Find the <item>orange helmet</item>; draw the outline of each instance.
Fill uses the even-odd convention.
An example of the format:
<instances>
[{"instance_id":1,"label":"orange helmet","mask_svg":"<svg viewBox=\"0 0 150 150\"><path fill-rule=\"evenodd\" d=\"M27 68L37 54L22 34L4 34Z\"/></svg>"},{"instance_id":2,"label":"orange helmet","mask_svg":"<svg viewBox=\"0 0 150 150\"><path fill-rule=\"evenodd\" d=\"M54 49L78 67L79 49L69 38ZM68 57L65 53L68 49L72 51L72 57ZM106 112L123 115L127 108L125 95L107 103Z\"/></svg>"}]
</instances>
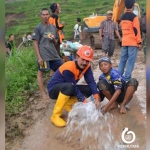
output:
<instances>
[{"instance_id":1,"label":"orange helmet","mask_svg":"<svg viewBox=\"0 0 150 150\"><path fill-rule=\"evenodd\" d=\"M92 61L93 57L93 51L91 47L86 45L82 45L84 46L80 47L76 54L78 55L83 59L90 61Z\"/></svg>"}]
</instances>

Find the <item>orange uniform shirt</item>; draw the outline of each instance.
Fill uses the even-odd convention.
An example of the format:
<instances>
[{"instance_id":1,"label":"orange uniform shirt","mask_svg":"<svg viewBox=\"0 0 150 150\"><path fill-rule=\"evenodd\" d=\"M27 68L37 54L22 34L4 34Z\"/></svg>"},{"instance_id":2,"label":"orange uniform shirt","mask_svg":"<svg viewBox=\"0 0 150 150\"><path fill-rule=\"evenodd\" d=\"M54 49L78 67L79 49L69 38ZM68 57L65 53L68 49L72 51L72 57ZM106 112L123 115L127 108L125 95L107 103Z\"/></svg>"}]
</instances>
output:
<instances>
[{"instance_id":1,"label":"orange uniform shirt","mask_svg":"<svg viewBox=\"0 0 150 150\"><path fill-rule=\"evenodd\" d=\"M121 25L122 35L122 46L138 46L138 44L142 42L140 30L140 25L139 18L132 12L127 11L122 17L121 20L120 27Z\"/></svg>"}]
</instances>

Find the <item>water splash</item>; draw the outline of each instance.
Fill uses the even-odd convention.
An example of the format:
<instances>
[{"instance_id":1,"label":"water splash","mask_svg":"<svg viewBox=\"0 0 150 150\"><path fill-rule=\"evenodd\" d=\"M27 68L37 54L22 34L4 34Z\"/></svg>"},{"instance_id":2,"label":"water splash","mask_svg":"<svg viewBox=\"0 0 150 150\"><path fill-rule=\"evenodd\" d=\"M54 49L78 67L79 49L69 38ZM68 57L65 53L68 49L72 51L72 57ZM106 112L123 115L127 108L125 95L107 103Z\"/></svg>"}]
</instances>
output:
<instances>
[{"instance_id":1,"label":"water splash","mask_svg":"<svg viewBox=\"0 0 150 150\"><path fill-rule=\"evenodd\" d=\"M96 109L95 104L91 102L85 104L80 102L76 102L69 114L68 115L67 126L65 130L62 135L62 138L66 140L67 143L70 143L72 141L76 141L81 145L85 145L85 149L92 150L118 150L117 146L121 143L121 139L120 136L119 136L115 135L116 130L118 129L118 119L110 113L105 113L107 114L103 115L100 109ZM115 136L115 138L114 139L114 134Z\"/></svg>"}]
</instances>

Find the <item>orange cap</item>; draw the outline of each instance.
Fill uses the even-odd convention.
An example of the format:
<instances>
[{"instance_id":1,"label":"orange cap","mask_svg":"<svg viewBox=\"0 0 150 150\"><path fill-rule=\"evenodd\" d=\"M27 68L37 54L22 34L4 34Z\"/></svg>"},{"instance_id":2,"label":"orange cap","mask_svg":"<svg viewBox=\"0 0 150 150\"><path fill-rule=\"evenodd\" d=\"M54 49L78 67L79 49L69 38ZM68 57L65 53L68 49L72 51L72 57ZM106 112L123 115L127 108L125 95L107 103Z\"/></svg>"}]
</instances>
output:
<instances>
[{"instance_id":1,"label":"orange cap","mask_svg":"<svg viewBox=\"0 0 150 150\"><path fill-rule=\"evenodd\" d=\"M82 48L81 46L77 52L77 56L78 55L83 59L90 61L92 61L93 57L93 52L92 48L86 45L83 45Z\"/></svg>"}]
</instances>

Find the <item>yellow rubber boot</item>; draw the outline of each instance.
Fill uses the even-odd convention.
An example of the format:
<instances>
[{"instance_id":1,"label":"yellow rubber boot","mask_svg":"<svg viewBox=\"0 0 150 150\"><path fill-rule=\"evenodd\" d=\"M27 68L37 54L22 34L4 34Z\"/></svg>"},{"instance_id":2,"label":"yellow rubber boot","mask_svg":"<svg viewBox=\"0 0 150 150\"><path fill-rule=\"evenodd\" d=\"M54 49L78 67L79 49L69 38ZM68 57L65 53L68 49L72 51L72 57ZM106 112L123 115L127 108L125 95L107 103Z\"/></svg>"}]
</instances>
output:
<instances>
[{"instance_id":1,"label":"yellow rubber boot","mask_svg":"<svg viewBox=\"0 0 150 150\"><path fill-rule=\"evenodd\" d=\"M72 107L74 104L74 103L78 102L77 98L75 97L71 97L66 104L63 109L67 111L68 112L70 112L72 108Z\"/></svg>"},{"instance_id":2,"label":"yellow rubber boot","mask_svg":"<svg viewBox=\"0 0 150 150\"><path fill-rule=\"evenodd\" d=\"M59 127L67 126L66 125L66 121L65 121L61 118L60 117L62 113L62 111L64 107L68 101L70 97L70 96L65 95L60 92L57 99L56 103L54 107L53 113L51 117L51 122L55 125Z\"/></svg>"}]
</instances>

